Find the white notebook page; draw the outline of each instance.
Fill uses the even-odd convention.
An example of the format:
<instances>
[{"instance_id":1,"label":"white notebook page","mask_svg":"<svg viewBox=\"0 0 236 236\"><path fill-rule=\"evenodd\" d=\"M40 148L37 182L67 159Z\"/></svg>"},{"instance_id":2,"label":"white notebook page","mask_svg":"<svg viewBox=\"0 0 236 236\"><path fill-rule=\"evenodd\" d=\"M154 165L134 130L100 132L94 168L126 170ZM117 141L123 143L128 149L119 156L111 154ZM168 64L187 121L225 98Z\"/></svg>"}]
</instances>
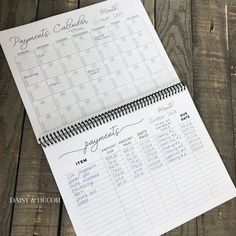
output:
<instances>
[{"instance_id":1,"label":"white notebook page","mask_svg":"<svg viewBox=\"0 0 236 236\"><path fill-rule=\"evenodd\" d=\"M95 236L130 236L156 236L164 233L191 219L236 196L236 190L199 116L187 90L173 96L89 131L78 135L53 146L44 149L77 235Z\"/></svg>"},{"instance_id":2,"label":"white notebook page","mask_svg":"<svg viewBox=\"0 0 236 236\"><path fill-rule=\"evenodd\" d=\"M0 32L0 41L28 114L37 138L42 136L49 132L78 121L109 108L117 106L156 90L178 82L178 77L152 25L140 0L109 0L101 3L19 27Z\"/></svg>"}]
</instances>

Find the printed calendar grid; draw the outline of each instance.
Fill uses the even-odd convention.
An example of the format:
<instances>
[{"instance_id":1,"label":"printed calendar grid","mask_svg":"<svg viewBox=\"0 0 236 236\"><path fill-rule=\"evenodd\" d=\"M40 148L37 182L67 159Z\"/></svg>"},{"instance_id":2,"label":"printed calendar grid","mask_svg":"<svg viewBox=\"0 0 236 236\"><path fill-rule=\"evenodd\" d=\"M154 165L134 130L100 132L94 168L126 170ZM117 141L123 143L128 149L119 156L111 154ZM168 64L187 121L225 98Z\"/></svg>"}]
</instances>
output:
<instances>
[{"instance_id":1,"label":"printed calendar grid","mask_svg":"<svg viewBox=\"0 0 236 236\"><path fill-rule=\"evenodd\" d=\"M28 92L30 100L35 110L40 126L44 133L55 128L60 127L100 110L124 102L128 99L140 96L142 93L150 91L155 87L159 87L158 83L158 79L155 79L155 73L157 77L163 71L168 71L168 67L164 64L158 71L152 72L147 63L150 63L153 58L161 58L158 50L143 20L141 19L144 26L134 31L127 22L120 21L116 24L122 24L127 28L127 33L123 36L115 38L115 32L110 30L112 25L103 28L109 33L110 37L105 43L97 43L92 36L92 32L86 32L87 37L91 38L92 47L88 47L82 50L78 48L76 41L76 36L62 41L58 40L54 45L46 45L46 48L41 47L28 54L30 55L34 54L38 64L29 64L30 68L27 68L27 65L21 66L16 60L19 70L23 72L32 70L39 67L44 78L37 82L30 85L22 76L22 79ZM86 70L89 66L93 66L97 63L101 63L105 69L105 74L94 78L87 73L87 79L76 85L73 84L72 78L69 73L77 72L80 68ZM98 57L96 61L88 63L81 53L91 50L96 51ZM141 49L149 46L156 47L156 56L146 59ZM134 46L127 50L123 50L120 46L118 40L126 40L128 36L131 39ZM82 63L76 68L67 69L66 59L71 60L70 57L75 57ZM126 73L130 81L127 82L123 85L118 85L115 79L118 73ZM111 82L110 87L105 91L100 91L96 85L102 79L106 79ZM117 50L115 54L104 57L103 50L109 44L113 45ZM115 57L120 59L123 66L113 71L109 66ZM130 59L139 58L142 60L134 63L127 62L126 55L131 55L135 52L138 56ZM84 89L90 89L92 97L87 97L81 98L81 91L85 85L88 87ZM149 41L138 44L137 36L148 34ZM49 102L51 109L48 113L43 111L43 108L39 109L40 104ZM61 88L57 91L51 87L55 84L65 84L65 88ZM147 73L140 76L137 74L140 65ZM42 54L48 51L52 51L52 54L48 56L44 60ZM51 72L47 71L49 66L54 66L55 70ZM63 107L60 101L66 101ZM37 94L40 94L40 98L37 100ZM37 90L42 91L42 93L36 93ZM77 110L74 110L73 106L77 107ZM60 49L63 47L67 47L67 49ZM142 68L140 73L144 73ZM128 71L132 68L133 72ZM50 96L52 99L47 100ZM67 111L73 112L68 114ZM68 99L73 101L68 102Z\"/></svg>"}]
</instances>

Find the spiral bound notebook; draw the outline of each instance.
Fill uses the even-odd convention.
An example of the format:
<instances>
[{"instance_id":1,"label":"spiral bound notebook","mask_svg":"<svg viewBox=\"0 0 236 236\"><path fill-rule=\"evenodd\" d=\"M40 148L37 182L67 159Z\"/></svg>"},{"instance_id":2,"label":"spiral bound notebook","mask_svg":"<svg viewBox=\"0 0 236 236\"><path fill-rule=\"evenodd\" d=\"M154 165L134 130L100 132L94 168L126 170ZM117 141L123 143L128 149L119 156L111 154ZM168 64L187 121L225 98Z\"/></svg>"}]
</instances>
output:
<instances>
[{"instance_id":1,"label":"spiral bound notebook","mask_svg":"<svg viewBox=\"0 0 236 236\"><path fill-rule=\"evenodd\" d=\"M162 234L234 197L236 190L202 122L185 85L181 83L140 1L136 0L109 0L101 3L26 25L0 32L0 41L38 141L42 145L77 235L123 236L130 235L154 236Z\"/></svg>"}]
</instances>

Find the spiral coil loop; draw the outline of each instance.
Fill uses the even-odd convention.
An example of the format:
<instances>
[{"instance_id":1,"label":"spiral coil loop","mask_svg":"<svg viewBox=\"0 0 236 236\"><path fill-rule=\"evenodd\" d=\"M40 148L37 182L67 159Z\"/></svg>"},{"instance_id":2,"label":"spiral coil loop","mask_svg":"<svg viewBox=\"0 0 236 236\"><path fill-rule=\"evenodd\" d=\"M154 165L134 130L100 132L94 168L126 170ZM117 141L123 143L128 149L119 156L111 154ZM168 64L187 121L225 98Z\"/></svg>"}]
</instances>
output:
<instances>
[{"instance_id":1,"label":"spiral coil loop","mask_svg":"<svg viewBox=\"0 0 236 236\"><path fill-rule=\"evenodd\" d=\"M186 89L186 86L181 82L166 88L158 91L136 100L98 115L78 123L76 123L43 136L38 140L40 144L44 147L46 147L62 141L76 135L104 124L108 122L123 116L147 106L174 95Z\"/></svg>"}]
</instances>

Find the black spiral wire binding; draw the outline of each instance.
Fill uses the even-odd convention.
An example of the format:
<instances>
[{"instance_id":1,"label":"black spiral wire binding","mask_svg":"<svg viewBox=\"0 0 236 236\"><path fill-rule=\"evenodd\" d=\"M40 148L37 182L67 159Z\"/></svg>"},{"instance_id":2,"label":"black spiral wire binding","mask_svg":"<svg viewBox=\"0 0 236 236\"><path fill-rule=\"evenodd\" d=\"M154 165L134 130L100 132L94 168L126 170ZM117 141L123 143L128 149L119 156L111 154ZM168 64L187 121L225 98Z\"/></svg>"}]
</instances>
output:
<instances>
[{"instance_id":1,"label":"black spiral wire binding","mask_svg":"<svg viewBox=\"0 0 236 236\"><path fill-rule=\"evenodd\" d=\"M130 113L157 102L166 98L174 95L186 89L186 85L181 82L176 84L148 95L146 96L113 109L100 114L96 116L83 121L79 122L58 130L45 135L38 140L40 144L44 147L46 147L62 141L76 135L104 124L108 122Z\"/></svg>"}]
</instances>

